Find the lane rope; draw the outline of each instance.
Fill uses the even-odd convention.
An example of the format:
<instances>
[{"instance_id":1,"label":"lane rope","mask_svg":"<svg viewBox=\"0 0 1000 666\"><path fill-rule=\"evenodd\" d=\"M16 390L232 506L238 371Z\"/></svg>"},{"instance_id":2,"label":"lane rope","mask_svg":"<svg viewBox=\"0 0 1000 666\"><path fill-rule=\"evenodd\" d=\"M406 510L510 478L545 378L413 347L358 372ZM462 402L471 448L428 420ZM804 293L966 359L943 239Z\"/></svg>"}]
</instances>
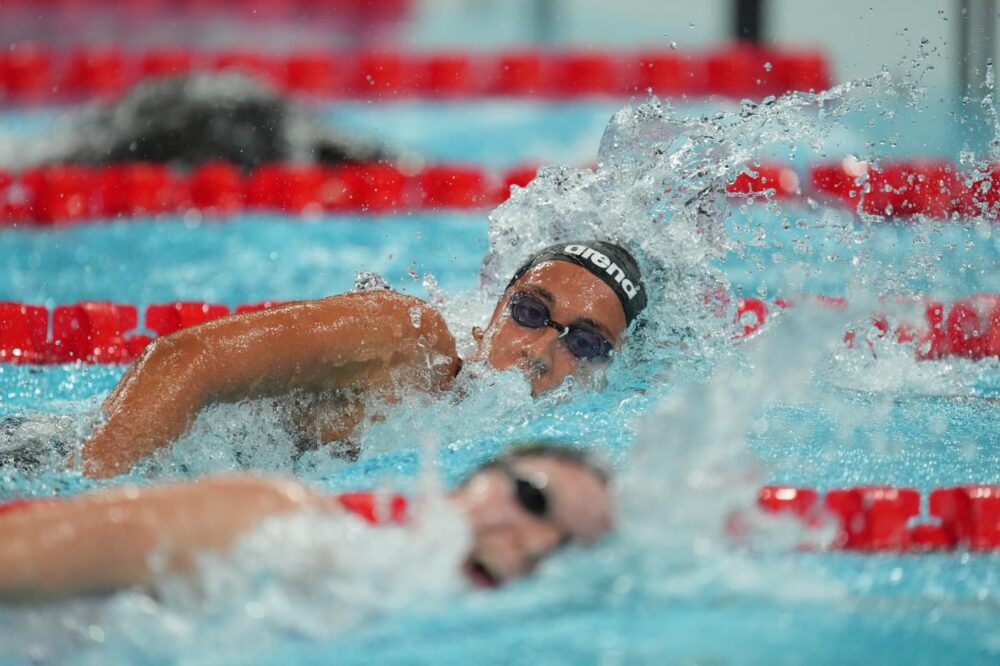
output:
<instances>
[{"instance_id":1,"label":"lane rope","mask_svg":"<svg viewBox=\"0 0 1000 666\"><path fill-rule=\"evenodd\" d=\"M211 161L185 174L162 164L130 163L94 167L51 163L15 173L0 172L0 226L36 224L41 225L195 214L212 220L250 212L275 212L309 217L329 213L382 214L426 210L489 210L507 199L512 185L525 186L536 176L537 165L519 165L498 173L467 164L441 164L409 169L387 163L349 164L334 166L283 163L265 164L246 174L230 164ZM805 203L811 198L890 221L923 216L941 220L1000 219L1000 163L983 172L963 173L946 160L921 159L872 165L849 157L834 164L824 164L811 168L807 187L793 167L775 163L751 164L726 187L731 198L755 201L767 198L777 201Z\"/></svg>"},{"instance_id":2,"label":"lane rope","mask_svg":"<svg viewBox=\"0 0 1000 666\"><path fill-rule=\"evenodd\" d=\"M113 46L89 47L66 52L24 41L0 51L0 100L21 104L58 103L96 97L115 97L141 79L203 71L241 70L260 77L289 92L331 99L465 98L491 96L565 99L587 97L614 97L638 95L691 96L766 97L792 91L826 90L831 84L828 61L822 53L810 50L787 50L738 44L703 52L656 49L637 51L568 50L556 51L526 49L494 53L371 51L362 52L304 51L278 55L262 53L256 48L209 52L177 47L134 52Z\"/></svg>"},{"instance_id":3,"label":"lane rope","mask_svg":"<svg viewBox=\"0 0 1000 666\"><path fill-rule=\"evenodd\" d=\"M989 484L969 484L960 486L933 489L927 494L925 504L917 489L886 486L864 486L829 490L823 493L815 489L780 485L766 486L759 491L756 504L766 513L792 516L808 528L820 528L832 521L837 530L828 549L868 552L911 552L962 549L973 551L989 551L1000 549L1000 486ZM727 533L736 540L744 540L751 528L745 514L733 513L727 525ZM802 547L808 549L814 547L805 542Z\"/></svg>"}]
</instances>

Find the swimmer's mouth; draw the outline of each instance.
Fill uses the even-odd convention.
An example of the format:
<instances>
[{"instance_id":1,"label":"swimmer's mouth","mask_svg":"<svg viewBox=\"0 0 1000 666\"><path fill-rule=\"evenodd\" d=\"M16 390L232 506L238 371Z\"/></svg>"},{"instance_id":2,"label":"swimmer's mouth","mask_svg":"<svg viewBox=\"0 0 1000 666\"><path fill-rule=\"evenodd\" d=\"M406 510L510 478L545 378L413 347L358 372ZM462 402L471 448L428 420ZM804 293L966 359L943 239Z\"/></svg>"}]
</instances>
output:
<instances>
[{"instance_id":1,"label":"swimmer's mouth","mask_svg":"<svg viewBox=\"0 0 1000 666\"><path fill-rule=\"evenodd\" d=\"M494 588L499 586L501 582L500 578L489 569L485 564L475 557L470 557L466 562L463 568L466 576L473 586L481 588Z\"/></svg>"}]
</instances>

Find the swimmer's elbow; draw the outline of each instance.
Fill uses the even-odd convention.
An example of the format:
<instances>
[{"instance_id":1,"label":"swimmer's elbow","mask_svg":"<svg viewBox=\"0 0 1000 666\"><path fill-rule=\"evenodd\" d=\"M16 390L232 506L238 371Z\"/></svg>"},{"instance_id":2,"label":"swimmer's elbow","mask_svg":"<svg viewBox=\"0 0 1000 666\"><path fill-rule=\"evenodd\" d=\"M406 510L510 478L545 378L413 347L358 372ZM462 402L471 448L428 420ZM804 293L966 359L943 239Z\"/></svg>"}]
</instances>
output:
<instances>
[{"instance_id":1,"label":"swimmer's elbow","mask_svg":"<svg viewBox=\"0 0 1000 666\"><path fill-rule=\"evenodd\" d=\"M410 324L413 330L420 335L428 337L428 340L433 342L439 340L453 342L453 338L443 317L435 308L425 301L412 296L397 294L398 298L394 304L397 314Z\"/></svg>"},{"instance_id":2,"label":"swimmer's elbow","mask_svg":"<svg viewBox=\"0 0 1000 666\"><path fill-rule=\"evenodd\" d=\"M422 338L430 348L439 353L455 357L455 341L442 315L431 305L425 301L416 297L396 292L364 292L379 305L378 319L388 324L387 331L392 331L391 336L401 339Z\"/></svg>"},{"instance_id":3,"label":"swimmer's elbow","mask_svg":"<svg viewBox=\"0 0 1000 666\"><path fill-rule=\"evenodd\" d=\"M417 300L408 311L408 317L419 338L426 341L428 347L439 355L448 357L451 370L448 374L452 376L458 372L459 359L457 354L456 341L442 315L434 308L425 302Z\"/></svg>"},{"instance_id":4,"label":"swimmer's elbow","mask_svg":"<svg viewBox=\"0 0 1000 666\"><path fill-rule=\"evenodd\" d=\"M214 366L220 358L210 353L208 345L191 331L184 330L155 340L149 345L137 364L140 371L154 373L159 376L169 378L172 383L184 386L185 390L192 394L210 391L212 379L218 377L220 371Z\"/></svg>"}]
</instances>

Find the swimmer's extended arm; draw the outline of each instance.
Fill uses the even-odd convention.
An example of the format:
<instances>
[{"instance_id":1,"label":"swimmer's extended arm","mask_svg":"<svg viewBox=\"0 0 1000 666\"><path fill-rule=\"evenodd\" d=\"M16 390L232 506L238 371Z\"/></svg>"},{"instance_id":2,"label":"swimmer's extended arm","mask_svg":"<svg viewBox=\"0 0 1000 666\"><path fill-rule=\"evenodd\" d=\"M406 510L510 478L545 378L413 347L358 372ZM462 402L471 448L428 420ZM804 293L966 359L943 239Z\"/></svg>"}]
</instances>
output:
<instances>
[{"instance_id":1,"label":"swimmer's extended arm","mask_svg":"<svg viewBox=\"0 0 1000 666\"><path fill-rule=\"evenodd\" d=\"M454 340L440 314L419 299L392 292L363 292L340 295L317 301L295 302L262 311L222 318L157 340L125 375L103 405L108 421L85 443L82 451L84 473L93 477L107 477L127 471L134 463L169 443L188 429L200 409L210 404L283 394L295 390L322 393L348 387L362 389L402 384L425 390L442 389L459 369Z\"/></svg>"},{"instance_id":2,"label":"swimmer's extended arm","mask_svg":"<svg viewBox=\"0 0 1000 666\"><path fill-rule=\"evenodd\" d=\"M239 536L254 528L264 518L303 509L333 509L333 503L297 482L246 475L213 477L151 488L125 486L73 498L48 500L0 514L0 601L26 601L102 592L149 582L156 573L183 573L192 567L195 555L202 552L225 552Z\"/></svg>"}]
</instances>

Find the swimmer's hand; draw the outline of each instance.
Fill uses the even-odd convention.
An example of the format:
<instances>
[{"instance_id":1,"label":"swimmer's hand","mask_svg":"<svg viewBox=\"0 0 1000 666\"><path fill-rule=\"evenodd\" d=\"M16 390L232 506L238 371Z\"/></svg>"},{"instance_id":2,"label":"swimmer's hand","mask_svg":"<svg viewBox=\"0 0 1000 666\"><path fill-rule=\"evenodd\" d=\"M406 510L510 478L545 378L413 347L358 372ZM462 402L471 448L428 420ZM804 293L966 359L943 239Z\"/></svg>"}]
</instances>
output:
<instances>
[{"instance_id":1,"label":"swimmer's hand","mask_svg":"<svg viewBox=\"0 0 1000 666\"><path fill-rule=\"evenodd\" d=\"M237 538L254 528L262 519L300 510L339 511L337 505L296 481L247 475L214 476L157 487L121 486L91 494L62 499L39 499L37 503L0 514L0 601L33 601L85 594L110 592L119 588L149 583L157 575L183 573L191 569L199 552L226 552Z\"/></svg>"},{"instance_id":2,"label":"swimmer's hand","mask_svg":"<svg viewBox=\"0 0 1000 666\"><path fill-rule=\"evenodd\" d=\"M82 446L83 472L90 477L108 477L128 471L137 461L168 445L189 427L200 410L210 404L286 394L293 391L327 393L347 388L362 391L375 388L433 391L446 387L459 368L454 339L439 313L421 300L394 292L374 291L339 295L317 301L294 302L262 311L221 318L156 340L125 375L103 404L108 419Z\"/></svg>"}]
</instances>

